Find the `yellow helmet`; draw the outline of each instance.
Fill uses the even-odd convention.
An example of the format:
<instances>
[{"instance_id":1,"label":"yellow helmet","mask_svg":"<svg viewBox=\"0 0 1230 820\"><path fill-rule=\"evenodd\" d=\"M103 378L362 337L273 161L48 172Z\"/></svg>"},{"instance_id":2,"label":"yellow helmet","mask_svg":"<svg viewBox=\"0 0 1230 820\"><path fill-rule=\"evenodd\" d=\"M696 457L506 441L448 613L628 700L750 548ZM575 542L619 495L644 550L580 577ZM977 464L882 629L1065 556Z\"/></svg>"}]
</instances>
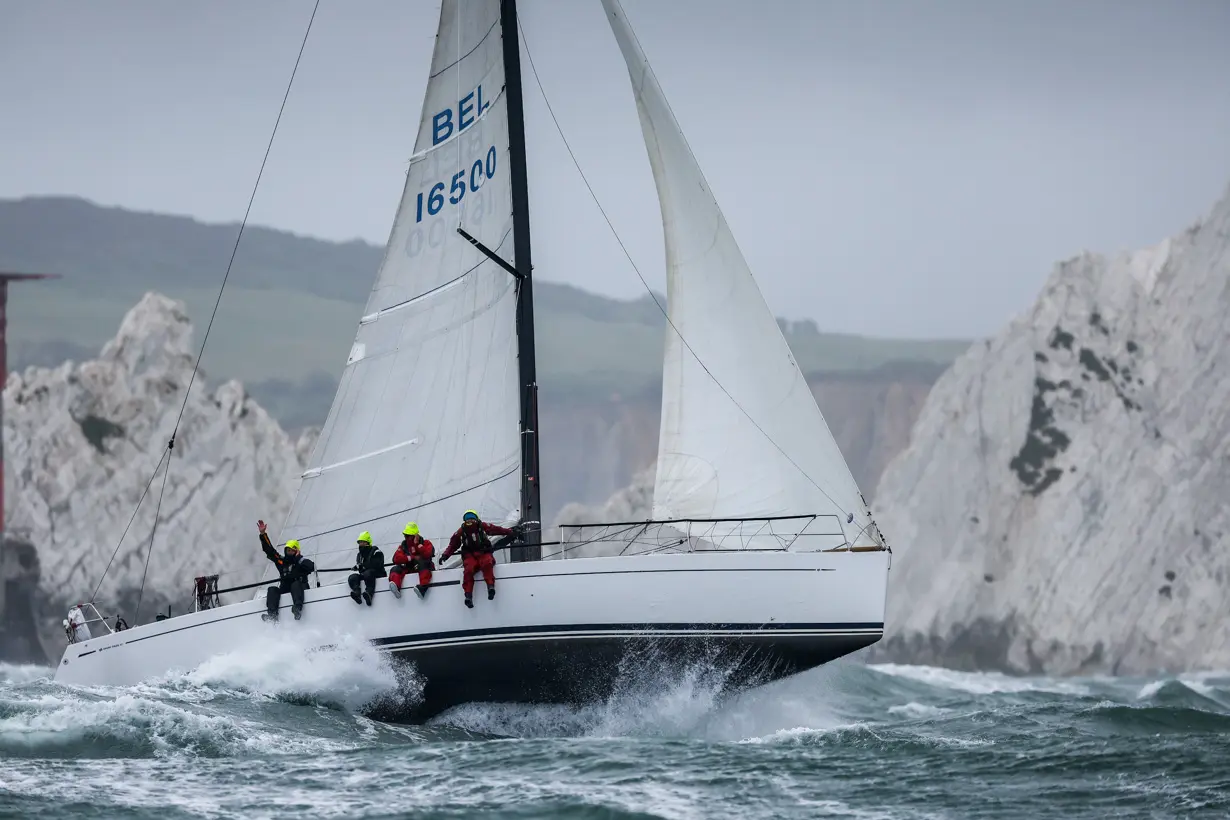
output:
<instances>
[{"instance_id":1,"label":"yellow helmet","mask_svg":"<svg viewBox=\"0 0 1230 820\"><path fill-rule=\"evenodd\" d=\"M300 542L296 539L289 539L285 545L286 549L293 549L297 551L300 549Z\"/></svg>"},{"instance_id":2,"label":"yellow helmet","mask_svg":"<svg viewBox=\"0 0 1230 820\"><path fill-rule=\"evenodd\" d=\"M467 510L463 515L463 521L467 520L472 519L476 521L480 519L476 511L472 510Z\"/></svg>"},{"instance_id":3,"label":"yellow helmet","mask_svg":"<svg viewBox=\"0 0 1230 820\"><path fill-rule=\"evenodd\" d=\"M403 534L407 536L419 535L420 531L416 522L409 522L403 530Z\"/></svg>"},{"instance_id":4,"label":"yellow helmet","mask_svg":"<svg viewBox=\"0 0 1230 820\"><path fill-rule=\"evenodd\" d=\"M363 531L358 537L357 541L360 543L366 543L370 546L372 542L372 537L369 531Z\"/></svg>"}]
</instances>

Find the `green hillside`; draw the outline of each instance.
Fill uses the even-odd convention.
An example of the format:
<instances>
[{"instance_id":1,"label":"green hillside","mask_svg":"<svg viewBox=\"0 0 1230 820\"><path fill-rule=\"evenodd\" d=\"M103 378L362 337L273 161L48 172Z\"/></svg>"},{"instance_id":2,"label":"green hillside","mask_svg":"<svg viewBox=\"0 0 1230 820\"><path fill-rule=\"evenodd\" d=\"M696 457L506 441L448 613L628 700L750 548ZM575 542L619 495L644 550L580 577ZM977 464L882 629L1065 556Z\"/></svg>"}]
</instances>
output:
<instances>
[{"instance_id":1,"label":"green hillside","mask_svg":"<svg viewBox=\"0 0 1230 820\"><path fill-rule=\"evenodd\" d=\"M12 364L52 364L68 356L90 355L113 334L122 316L146 291L155 290L185 301L199 329L207 320L239 226L202 224L190 218L99 207L81 199L50 197L0 201L0 270L56 272L65 279L13 287L10 298L9 333ZM251 225L245 231L203 364L211 379L239 377L289 426L322 420L383 251L365 242L332 243ZM540 281L535 288L540 377L544 390L633 394L654 387L659 379L664 319L650 297L627 301L610 299L561 284ZM969 343L961 340L911 341L821 333L811 321L786 325L788 339L804 371L859 371L898 361L933 364L951 362Z\"/></svg>"}]
</instances>

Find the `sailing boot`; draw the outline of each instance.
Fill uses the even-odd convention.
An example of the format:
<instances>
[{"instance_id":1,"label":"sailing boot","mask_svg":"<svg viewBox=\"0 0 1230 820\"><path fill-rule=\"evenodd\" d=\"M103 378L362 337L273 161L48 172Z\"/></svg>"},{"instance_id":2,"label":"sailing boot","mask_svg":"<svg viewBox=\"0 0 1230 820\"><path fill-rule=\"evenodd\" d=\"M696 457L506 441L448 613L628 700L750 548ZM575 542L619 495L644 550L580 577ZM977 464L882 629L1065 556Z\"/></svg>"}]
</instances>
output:
<instances>
[{"instance_id":1,"label":"sailing boot","mask_svg":"<svg viewBox=\"0 0 1230 820\"><path fill-rule=\"evenodd\" d=\"M360 594L357 590L353 590L350 592L350 596L356 604L361 604L362 602Z\"/></svg>"},{"instance_id":2,"label":"sailing boot","mask_svg":"<svg viewBox=\"0 0 1230 820\"><path fill-rule=\"evenodd\" d=\"M394 581L389 581L389 591L393 594L395 598L400 599L402 594L401 590Z\"/></svg>"},{"instance_id":3,"label":"sailing boot","mask_svg":"<svg viewBox=\"0 0 1230 820\"><path fill-rule=\"evenodd\" d=\"M298 606L292 606L292 613L295 620L300 620L302 615L302 607Z\"/></svg>"},{"instance_id":4,"label":"sailing boot","mask_svg":"<svg viewBox=\"0 0 1230 820\"><path fill-rule=\"evenodd\" d=\"M415 587L416 593L420 599L424 599L429 589L427 585L420 584Z\"/></svg>"},{"instance_id":5,"label":"sailing boot","mask_svg":"<svg viewBox=\"0 0 1230 820\"><path fill-rule=\"evenodd\" d=\"M496 590L494 586L490 586L488 589L488 600L493 600L496 594Z\"/></svg>"},{"instance_id":6,"label":"sailing boot","mask_svg":"<svg viewBox=\"0 0 1230 820\"><path fill-rule=\"evenodd\" d=\"M472 594L466 594L464 600L465 606L472 609L474 605L472 599Z\"/></svg>"},{"instance_id":7,"label":"sailing boot","mask_svg":"<svg viewBox=\"0 0 1230 820\"><path fill-rule=\"evenodd\" d=\"M269 611L261 615L263 621L270 622L277 622L279 614L277 610Z\"/></svg>"},{"instance_id":8,"label":"sailing boot","mask_svg":"<svg viewBox=\"0 0 1230 820\"><path fill-rule=\"evenodd\" d=\"M373 596L371 592L365 591L362 594L363 601L365 602L368 607L372 606Z\"/></svg>"}]
</instances>

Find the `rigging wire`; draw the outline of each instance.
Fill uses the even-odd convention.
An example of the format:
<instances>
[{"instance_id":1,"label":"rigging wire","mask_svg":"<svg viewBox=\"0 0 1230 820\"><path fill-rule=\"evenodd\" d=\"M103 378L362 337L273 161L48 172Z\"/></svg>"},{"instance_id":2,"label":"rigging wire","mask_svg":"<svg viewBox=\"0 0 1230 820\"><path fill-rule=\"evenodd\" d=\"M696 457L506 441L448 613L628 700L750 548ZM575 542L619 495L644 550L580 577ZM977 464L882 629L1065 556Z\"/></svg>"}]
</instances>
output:
<instances>
[{"instance_id":1,"label":"rigging wire","mask_svg":"<svg viewBox=\"0 0 1230 820\"><path fill-rule=\"evenodd\" d=\"M564 133L551 105L536 69L524 30L518 17L517 24L533 76L555 127L574 165L608 227L642 284L665 319L681 342L708 376L765 438L787 461L840 511L847 516L853 515L830 496L763 428L714 375L674 324L655 292L650 287L623 241L584 172ZM646 57L646 68L652 73L652 69Z\"/></svg>"},{"instance_id":2,"label":"rigging wire","mask_svg":"<svg viewBox=\"0 0 1230 820\"><path fill-rule=\"evenodd\" d=\"M172 433L162 458L150 478L137 506L138 510L164 461L166 466L157 506L160 511L170 467L175 441L190 395L220 304L227 283L231 274L238 250L282 117L321 1L316 0L301 42L271 134L232 249L211 315L204 334ZM95 590L95 596L111 566L122 542L138 511L134 510L133 516L125 530ZM156 513L151 531L145 566L147 572L158 522L158 513ZM137 605L138 613L146 575L144 572Z\"/></svg>"},{"instance_id":3,"label":"rigging wire","mask_svg":"<svg viewBox=\"0 0 1230 820\"><path fill-rule=\"evenodd\" d=\"M173 441L185 411L190 391L195 379L220 303L223 293L233 266L246 224L250 214L289 96L320 2L316 0L291 73L278 114L261 163L222 281L217 298L198 353L172 436Z\"/></svg>"},{"instance_id":4,"label":"rigging wire","mask_svg":"<svg viewBox=\"0 0 1230 820\"><path fill-rule=\"evenodd\" d=\"M170 470L170 458L171 450L168 446L166 464L166 468L163 473L163 479L154 518L154 523L151 529L148 549L133 619L133 624L138 624L140 608L143 597L143 592L148 570L156 528Z\"/></svg>"},{"instance_id":5,"label":"rigging wire","mask_svg":"<svg viewBox=\"0 0 1230 820\"><path fill-rule=\"evenodd\" d=\"M94 602L97 596L99 589L118 553L119 549L132 525L141 506L153 482L167 457L169 450L163 450L161 457L150 477L134 509L131 517L120 538L112 555L89 600L90 604Z\"/></svg>"}]
</instances>

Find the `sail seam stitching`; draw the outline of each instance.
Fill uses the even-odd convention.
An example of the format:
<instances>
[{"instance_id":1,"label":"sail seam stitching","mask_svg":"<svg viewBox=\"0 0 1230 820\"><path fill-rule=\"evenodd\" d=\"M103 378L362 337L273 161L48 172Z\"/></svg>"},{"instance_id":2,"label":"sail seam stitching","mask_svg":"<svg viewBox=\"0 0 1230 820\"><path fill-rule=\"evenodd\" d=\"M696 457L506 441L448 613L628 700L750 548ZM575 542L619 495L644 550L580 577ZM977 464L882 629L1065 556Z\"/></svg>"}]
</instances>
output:
<instances>
[{"instance_id":1,"label":"sail seam stitching","mask_svg":"<svg viewBox=\"0 0 1230 820\"><path fill-rule=\"evenodd\" d=\"M436 73L429 75L429 80L434 79L454 67L458 65L476 51L483 45L499 23L498 18L473 48L465 54L459 57L447 66L443 67Z\"/></svg>"},{"instance_id":2,"label":"sail seam stitching","mask_svg":"<svg viewBox=\"0 0 1230 820\"><path fill-rule=\"evenodd\" d=\"M414 297L376 311L361 318L360 323L369 323L388 313L405 308L427 297L454 286L467 276L475 271L486 263L495 263L485 257L476 264L453 279ZM511 225L497 246L496 250L502 249L512 231Z\"/></svg>"}]
</instances>

